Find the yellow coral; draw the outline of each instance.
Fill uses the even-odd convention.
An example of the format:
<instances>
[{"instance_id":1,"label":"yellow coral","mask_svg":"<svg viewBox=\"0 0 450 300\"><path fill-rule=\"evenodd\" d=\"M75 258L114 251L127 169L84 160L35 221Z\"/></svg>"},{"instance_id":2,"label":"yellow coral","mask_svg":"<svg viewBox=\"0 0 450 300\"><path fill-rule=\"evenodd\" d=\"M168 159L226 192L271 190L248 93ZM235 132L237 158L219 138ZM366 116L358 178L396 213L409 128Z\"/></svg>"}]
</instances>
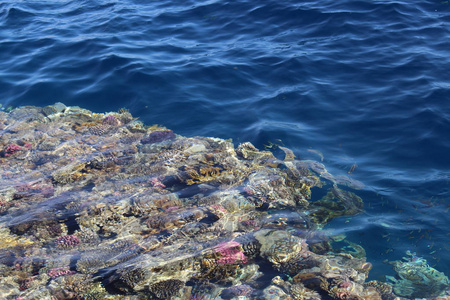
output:
<instances>
[{"instance_id":1,"label":"yellow coral","mask_svg":"<svg viewBox=\"0 0 450 300\"><path fill-rule=\"evenodd\" d=\"M194 169L188 169L187 172L191 178L186 181L187 184L190 185L209 181L220 175L221 175L222 169L217 167L208 167L206 168L200 168L198 171Z\"/></svg>"},{"instance_id":2,"label":"yellow coral","mask_svg":"<svg viewBox=\"0 0 450 300\"><path fill-rule=\"evenodd\" d=\"M20 246L18 247L24 247L29 246L34 244L35 242L27 238L20 238L17 236L13 235L6 229L1 229L0 232L0 250L3 249Z\"/></svg>"}]
</instances>

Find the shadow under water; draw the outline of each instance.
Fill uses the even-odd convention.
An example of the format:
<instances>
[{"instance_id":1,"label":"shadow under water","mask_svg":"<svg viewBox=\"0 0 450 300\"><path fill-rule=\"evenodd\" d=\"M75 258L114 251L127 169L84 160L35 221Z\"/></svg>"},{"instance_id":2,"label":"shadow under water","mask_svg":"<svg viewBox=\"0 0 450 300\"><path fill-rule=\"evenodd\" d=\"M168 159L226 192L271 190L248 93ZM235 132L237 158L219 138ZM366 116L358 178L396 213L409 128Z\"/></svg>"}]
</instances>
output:
<instances>
[{"instance_id":1,"label":"shadow under water","mask_svg":"<svg viewBox=\"0 0 450 300\"><path fill-rule=\"evenodd\" d=\"M367 261L362 247L340 236L330 236L321 228L333 218L363 213L363 200L351 190L364 188L362 183L345 176L332 176L323 164L313 160L298 160L289 148L272 145L273 151L261 151L249 143L243 143L235 147L231 141L208 137L182 137L161 126L145 126L124 109L116 113L100 114L58 103L46 107L21 107L6 113L0 111L0 166L2 179L0 185L0 299L242 299L393 299L397 296L408 297L438 297L448 286L448 278L415 256L405 262L393 262L399 278L391 278L390 282L366 281L372 265ZM311 188L322 190L324 196L318 200L313 198Z\"/></svg>"}]
</instances>

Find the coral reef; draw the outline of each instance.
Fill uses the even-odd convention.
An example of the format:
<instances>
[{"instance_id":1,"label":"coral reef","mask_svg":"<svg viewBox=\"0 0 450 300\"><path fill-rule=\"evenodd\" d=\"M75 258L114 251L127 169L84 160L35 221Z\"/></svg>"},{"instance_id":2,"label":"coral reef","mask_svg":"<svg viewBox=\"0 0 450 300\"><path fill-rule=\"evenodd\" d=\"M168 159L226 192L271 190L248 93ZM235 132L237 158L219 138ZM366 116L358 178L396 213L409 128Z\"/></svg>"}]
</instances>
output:
<instances>
[{"instance_id":1,"label":"coral reef","mask_svg":"<svg viewBox=\"0 0 450 300\"><path fill-rule=\"evenodd\" d=\"M449 278L443 273L429 266L426 260L418 256L414 253L410 251L405 252L408 256L399 261L395 261L391 263L398 278L388 276L388 278L393 284L393 289L394 293L400 296L411 298L418 298L438 296L443 294L450 286Z\"/></svg>"},{"instance_id":2,"label":"coral reef","mask_svg":"<svg viewBox=\"0 0 450 300\"><path fill-rule=\"evenodd\" d=\"M299 160L287 147L277 147L285 155L282 161L270 151L259 150L248 141L235 147L231 141L208 137L184 137L158 125L147 126L132 117L126 109L101 115L78 107L68 107L60 102L43 108L27 106L0 113L0 172L2 180L0 194L0 299L183 299L200 300L225 299L393 299L397 296L408 297L440 296L448 286L448 278L415 256L393 264L398 276L391 284L378 281L365 282L372 265L366 261L364 248L345 239L348 246L335 250L329 237L320 229L333 218L358 214L363 210L363 200L350 190L363 187L361 183L342 175L333 176L320 162ZM325 197L311 201L315 189L322 189Z\"/></svg>"},{"instance_id":3,"label":"coral reef","mask_svg":"<svg viewBox=\"0 0 450 300\"><path fill-rule=\"evenodd\" d=\"M76 246L80 243L80 239L77 236L73 235L64 235L66 236L62 236L56 239L55 244L56 242L57 247L65 249L72 248Z\"/></svg>"}]
</instances>

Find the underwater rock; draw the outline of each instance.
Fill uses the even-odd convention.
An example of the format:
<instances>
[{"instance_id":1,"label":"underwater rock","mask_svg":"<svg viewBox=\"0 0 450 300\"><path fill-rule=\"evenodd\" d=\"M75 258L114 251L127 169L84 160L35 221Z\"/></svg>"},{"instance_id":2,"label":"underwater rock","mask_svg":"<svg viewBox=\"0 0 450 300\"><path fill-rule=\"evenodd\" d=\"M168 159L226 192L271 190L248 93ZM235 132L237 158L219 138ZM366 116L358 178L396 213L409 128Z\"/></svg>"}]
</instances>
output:
<instances>
[{"instance_id":1,"label":"underwater rock","mask_svg":"<svg viewBox=\"0 0 450 300\"><path fill-rule=\"evenodd\" d=\"M60 113L64 111L67 107L62 103L58 102L53 105L47 106L42 109L43 114L48 117L53 114Z\"/></svg>"},{"instance_id":2,"label":"underwater rock","mask_svg":"<svg viewBox=\"0 0 450 300\"><path fill-rule=\"evenodd\" d=\"M307 288L301 283L293 283L286 281L285 281L278 276L272 279L272 283L282 290L288 295L291 295L292 299L299 300L318 300L322 299L319 293Z\"/></svg>"},{"instance_id":3,"label":"underwater rock","mask_svg":"<svg viewBox=\"0 0 450 300\"><path fill-rule=\"evenodd\" d=\"M222 290L222 291L220 295L222 299L229 299L246 296L250 296L254 291L254 289L247 285L238 285Z\"/></svg>"},{"instance_id":4,"label":"underwater rock","mask_svg":"<svg viewBox=\"0 0 450 300\"><path fill-rule=\"evenodd\" d=\"M276 265L280 264L287 261L298 253L308 251L305 241L299 238L292 235L286 231L282 230L276 230L264 229L256 232L255 237L261 245L260 251L262 256L266 258L271 262Z\"/></svg>"},{"instance_id":5,"label":"underwater rock","mask_svg":"<svg viewBox=\"0 0 450 300\"><path fill-rule=\"evenodd\" d=\"M337 217L346 216L350 216L355 215L363 211L363 200L358 196L352 192L340 189L335 183L332 188L330 188L328 193L321 199L312 203L310 207L312 212L311 213L312 218L315 223L319 223L323 224L328 222L332 219Z\"/></svg>"},{"instance_id":6,"label":"underwater rock","mask_svg":"<svg viewBox=\"0 0 450 300\"><path fill-rule=\"evenodd\" d=\"M144 144L150 144L162 142L168 140L172 140L176 138L176 135L170 130L166 130L162 131L155 131L149 134L148 136L141 139L141 143Z\"/></svg>"},{"instance_id":7,"label":"underwater rock","mask_svg":"<svg viewBox=\"0 0 450 300\"><path fill-rule=\"evenodd\" d=\"M49 116L56 113L57 111L57 109L53 106L47 106L42 109L43 114L48 117Z\"/></svg>"}]
</instances>

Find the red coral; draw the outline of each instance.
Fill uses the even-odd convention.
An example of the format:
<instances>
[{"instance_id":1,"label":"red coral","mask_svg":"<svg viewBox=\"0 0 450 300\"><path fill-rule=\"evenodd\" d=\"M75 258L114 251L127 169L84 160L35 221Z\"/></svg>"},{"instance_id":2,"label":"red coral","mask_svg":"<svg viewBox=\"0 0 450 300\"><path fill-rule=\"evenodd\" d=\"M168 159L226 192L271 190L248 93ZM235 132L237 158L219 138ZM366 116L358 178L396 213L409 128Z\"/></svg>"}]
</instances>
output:
<instances>
[{"instance_id":1,"label":"red coral","mask_svg":"<svg viewBox=\"0 0 450 300\"><path fill-rule=\"evenodd\" d=\"M4 153L5 157L7 157L23 149L21 148L23 147L18 146L20 145L15 144L11 144L5 149Z\"/></svg>"}]
</instances>

